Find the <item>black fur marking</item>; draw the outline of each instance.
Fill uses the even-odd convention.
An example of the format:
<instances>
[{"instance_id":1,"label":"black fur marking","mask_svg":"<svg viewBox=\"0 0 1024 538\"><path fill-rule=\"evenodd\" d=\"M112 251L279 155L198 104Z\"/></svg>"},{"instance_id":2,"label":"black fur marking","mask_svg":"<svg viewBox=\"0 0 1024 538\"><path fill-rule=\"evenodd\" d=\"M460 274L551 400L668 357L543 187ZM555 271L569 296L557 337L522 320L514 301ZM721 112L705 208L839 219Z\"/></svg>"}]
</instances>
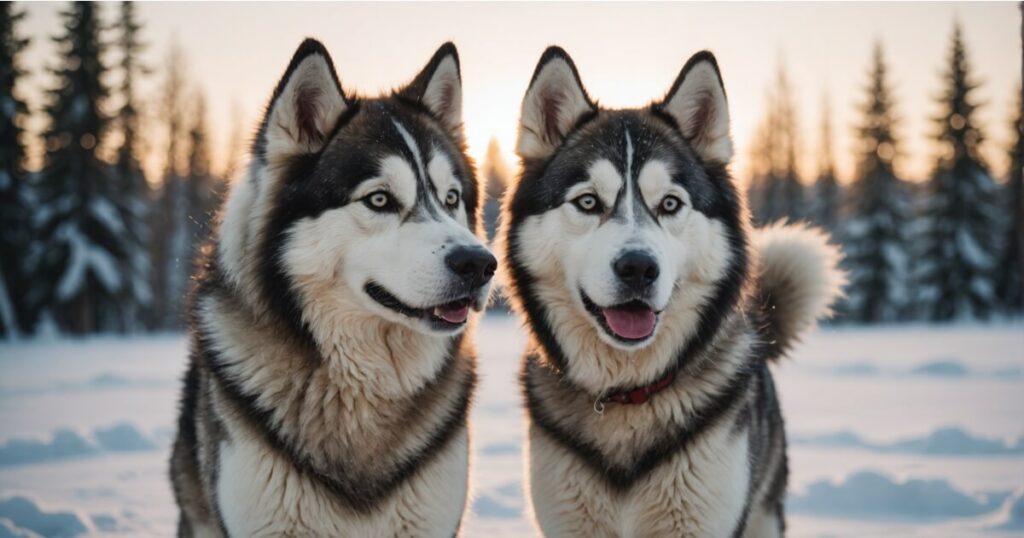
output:
<instances>
[{"instance_id":1,"label":"black fur marking","mask_svg":"<svg viewBox=\"0 0 1024 538\"><path fill-rule=\"evenodd\" d=\"M754 359L750 358L709 403L694 413L693 420L678 428L662 432L646 449L639 452L630 466L621 466L608 460L598 447L583 439L576 432L562 426L545 412L538 397L530 383L530 370L544 369L537 356L531 356L526 359L520 378L531 420L556 442L571 449L579 458L603 478L610 487L618 491L627 490L661 464L688 446L689 442L716 425L742 400L741 396L748 391L755 371ZM567 390L575 390L565 385L561 385Z\"/></svg>"},{"instance_id":2,"label":"black fur marking","mask_svg":"<svg viewBox=\"0 0 1024 538\"><path fill-rule=\"evenodd\" d=\"M439 453L466 424L472 392L476 382L475 374L470 374L461 385L459 395L431 436L415 454L399 462L391 472L368 482L364 477L353 478L345 474L345 462L337 462L328 470L317 468L300 449L279 436L275 430L272 411L261 407L256 394L247 393L228 371L214 348L213 337L200 329L197 333L198 352L204 356L212 377L243 418L260 433L267 446L279 453L293 465L295 469L323 486L345 505L361 513L369 513L400 486L412 478ZM462 341L460 336L453 339L445 366L412 399L426 393L455 373L456 360L463 360L456 355Z\"/></svg>"},{"instance_id":3,"label":"black fur marking","mask_svg":"<svg viewBox=\"0 0 1024 538\"><path fill-rule=\"evenodd\" d=\"M195 448L198 444L195 426L196 408L196 401L200 384L199 371L194 361L190 361L190 365L183 378L181 398L179 402L178 433L178 437L183 444L189 448L188 452L193 456L193 462L197 469L199 465Z\"/></svg>"},{"instance_id":4,"label":"black fur marking","mask_svg":"<svg viewBox=\"0 0 1024 538\"><path fill-rule=\"evenodd\" d=\"M784 421L781 410L780 404L775 393L774 384L769 374L767 374L765 384L764 410L760 412L766 415L770 432L778 437L774 440L780 445L777 449L780 454L780 460L775 468L765 500L766 508L773 509L777 512L780 523L784 530L785 523L784 512L784 500L788 479L788 465L787 442Z\"/></svg>"},{"instance_id":5,"label":"black fur marking","mask_svg":"<svg viewBox=\"0 0 1024 538\"><path fill-rule=\"evenodd\" d=\"M409 317L416 318L422 317L425 313L424 309L419 309L408 305L404 303L380 285L375 282L368 282L364 287L364 291L375 301L385 307L398 313Z\"/></svg>"},{"instance_id":6,"label":"black fur marking","mask_svg":"<svg viewBox=\"0 0 1024 538\"><path fill-rule=\"evenodd\" d=\"M751 385L752 399L745 403L732 428L732 434L747 433L747 448L748 484L743 506L732 535L735 538L743 537L748 522L753 500L758 488L764 480L764 473L765 457L770 455L770 438L766 436L764 415L768 408L765 404L766 390L765 381L770 382L770 375L763 361L757 368L757 374Z\"/></svg>"},{"instance_id":7,"label":"black fur marking","mask_svg":"<svg viewBox=\"0 0 1024 538\"><path fill-rule=\"evenodd\" d=\"M173 452L187 454L186 464L196 471L200 468L198 457L198 443L196 429L196 404L200 383L200 373L194 361L190 361L190 365L182 380L182 390L179 406L178 429ZM194 473L178 468L179 460L172 455L169 468L169 476L179 507L183 506L180 500L186 498L187 493L183 489L178 477L194 476ZM193 532L190 520L182 508L179 515L178 530L179 536L191 536Z\"/></svg>"},{"instance_id":8,"label":"black fur marking","mask_svg":"<svg viewBox=\"0 0 1024 538\"><path fill-rule=\"evenodd\" d=\"M432 147L423 148L416 143L417 138L423 138L423 133L417 133L421 136L414 135L411 130L396 118L392 118L392 126L401 143L396 145L398 150L411 166L413 172L417 179L416 200L415 205L404 220L414 220L418 218L424 220L436 219L441 216L442 211L436 202L438 196L428 175L427 164L432 156ZM419 159L402 135L401 129L405 129L416 146L419 153Z\"/></svg>"}]
</instances>

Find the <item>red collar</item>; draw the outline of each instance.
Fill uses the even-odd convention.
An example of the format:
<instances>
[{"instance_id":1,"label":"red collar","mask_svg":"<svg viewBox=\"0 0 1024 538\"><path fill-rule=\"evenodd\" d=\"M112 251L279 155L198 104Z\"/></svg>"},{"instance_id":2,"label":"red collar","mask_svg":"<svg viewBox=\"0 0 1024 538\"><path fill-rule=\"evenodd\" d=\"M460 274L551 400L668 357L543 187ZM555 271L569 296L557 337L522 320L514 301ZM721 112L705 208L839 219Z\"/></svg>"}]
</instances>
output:
<instances>
[{"instance_id":1,"label":"red collar","mask_svg":"<svg viewBox=\"0 0 1024 538\"><path fill-rule=\"evenodd\" d=\"M622 404L642 404L648 401L650 396L664 389L670 385L674 379L675 375L674 371L669 371L665 376L651 384L631 390L610 394L600 399L601 403L614 402Z\"/></svg>"}]
</instances>

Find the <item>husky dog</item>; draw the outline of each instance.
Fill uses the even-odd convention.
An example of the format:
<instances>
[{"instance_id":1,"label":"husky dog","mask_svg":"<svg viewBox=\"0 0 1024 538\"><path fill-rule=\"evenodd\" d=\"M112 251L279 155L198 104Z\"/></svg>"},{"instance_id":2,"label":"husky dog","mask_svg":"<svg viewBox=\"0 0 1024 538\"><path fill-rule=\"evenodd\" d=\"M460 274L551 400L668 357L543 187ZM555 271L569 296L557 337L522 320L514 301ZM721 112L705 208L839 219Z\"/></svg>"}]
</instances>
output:
<instances>
[{"instance_id":1,"label":"husky dog","mask_svg":"<svg viewBox=\"0 0 1024 538\"><path fill-rule=\"evenodd\" d=\"M520 376L529 417L528 488L536 521L544 535L597 537L776 536L784 532L783 499L787 476L784 424L767 362L783 354L815 320L826 314L843 280L836 268L838 253L821 233L801 227L776 227L753 237L742 198L726 170L733 153L726 96L716 60L710 52L698 53L687 62L665 98L641 109L603 109L590 99L568 54L554 46L543 53L523 101L517 147L523 171L504 200L500 234L503 279L515 309L526 317L532 336Z\"/></svg>"},{"instance_id":2,"label":"husky dog","mask_svg":"<svg viewBox=\"0 0 1024 538\"><path fill-rule=\"evenodd\" d=\"M460 65L455 47L445 43L409 85L379 98L357 98L343 91L326 49L311 39L301 44L273 93L252 148L252 162L229 196L219 230L202 265L191 307L192 349L181 401L179 429L171 460L171 477L180 510L179 536L453 536L458 530L467 497L468 449L467 411L475 381L474 353L465 330L471 310L483 308L496 261L478 239L478 189L472 164L463 150Z\"/></svg>"}]
</instances>

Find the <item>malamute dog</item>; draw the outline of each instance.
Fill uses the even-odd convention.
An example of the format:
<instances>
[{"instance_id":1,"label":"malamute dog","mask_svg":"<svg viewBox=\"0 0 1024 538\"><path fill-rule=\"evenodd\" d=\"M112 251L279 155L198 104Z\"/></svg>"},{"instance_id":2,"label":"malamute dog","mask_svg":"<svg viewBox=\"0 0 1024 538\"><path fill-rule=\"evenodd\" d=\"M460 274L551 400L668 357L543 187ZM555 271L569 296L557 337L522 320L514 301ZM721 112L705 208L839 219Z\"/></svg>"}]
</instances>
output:
<instances>
[{"instance_id":1,"label":"malamute dog","mask_svg":"<svg viewBox=\"0 0 1024 538\"><path fill-rule=\"evenodd\" d=\"M522 173L505 198L500 236L504 278L514 307L527 319L532 338L520 373L529 417L528 488L536 521L544 535L589 537L776 536L784 532L783 502L787 473L785 433L768 361L779 356L819 317L825 315L843 280L836 267L838 254L819 232L801 227L775 227L752 238L744 203L726 168L733 154L725 90L715 58L706 51L688 60L665 98L641 109L603 109L588 96L570 56L555 46L543 53L523 101L517 147Z\"/></svg>"},{"instance_id":2,"label":"malamute dog","mask_svg":"<svg viewBox=\"0 0 1024 538\"><path fill-rule=\"evenodd\" d=\"M453 536L459 527L467 494L468 462L467 411L475 381L473 352L465 332L470 309L482 309L496 262L478 239L478 187L462 141L460 67L455 46L444 44L410 85L379 98L358 98L343 91L326 49L309 39L299 47L271 99L255 141L247 174L232 188L217 236L200 272L192 306L192 350L182 396L178 436L173 449L171 475L180 510L180 536Z\"/></svg>"}]
</instances>

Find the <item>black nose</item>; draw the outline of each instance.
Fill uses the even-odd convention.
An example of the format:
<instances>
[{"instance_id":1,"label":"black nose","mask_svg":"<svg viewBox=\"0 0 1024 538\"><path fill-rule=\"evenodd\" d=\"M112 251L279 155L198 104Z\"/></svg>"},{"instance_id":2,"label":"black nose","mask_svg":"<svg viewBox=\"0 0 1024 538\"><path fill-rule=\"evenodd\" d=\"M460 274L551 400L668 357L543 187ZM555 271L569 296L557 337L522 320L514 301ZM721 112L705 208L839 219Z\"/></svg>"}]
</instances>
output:
<instances>
[{"instance_id":1,"label":"black nose","mask_svg":"<svg viewBox=\"0 0 1024 538\"><path fill-rule=\"evenodd\" d=\"M480 247L456 247L445 257L446 265L468 285L473 288L481 287L489 281L495 272L497 262L493 255L485 249Z\"/></svg>"},{"instance_id":2,"label":"black nose","mask_svg":"<svg viewBox=\"0 0 1024 538\"><path fill-rule=\"evenodd\" d=\"M644 251L633 250L625 252L614 261L613 266L615 273L623 283L635 290L642 290L652 284L657 278L660 272L657 261L652 255Z\"/></svg>"}]
</instances>

